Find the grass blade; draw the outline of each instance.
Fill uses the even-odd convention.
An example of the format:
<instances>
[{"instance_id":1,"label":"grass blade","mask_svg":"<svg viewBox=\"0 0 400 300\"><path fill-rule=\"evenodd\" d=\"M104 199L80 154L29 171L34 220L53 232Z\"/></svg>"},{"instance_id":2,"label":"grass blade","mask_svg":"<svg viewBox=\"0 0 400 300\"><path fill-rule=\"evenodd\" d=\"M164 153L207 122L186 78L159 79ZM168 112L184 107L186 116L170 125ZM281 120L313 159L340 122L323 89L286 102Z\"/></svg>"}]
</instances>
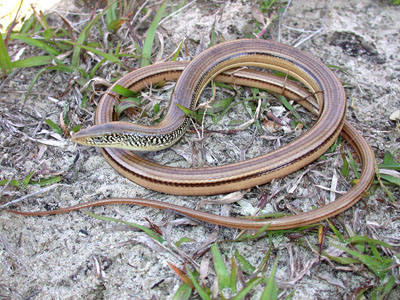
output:
<instances>
[{"instance_id":1,"label":"grass blade","mask_svg":"<svg viewBox=\"0 0 400 300\"><path fill-rule=\"evenodd\" d=\"M190 297L192 293L192 288L185 283L182 283L181 285L174 295L172 299L173 300L186 300L190 299Z\"/></svg>"},{"instance_id":2,"label":"grass blade","mask_svg":"<svg viewBox=\"0 0 400 300\"><path fill-rule=\"evenodd\" d=\"M261 282L262 282L263 278L259 277L258 277L249 281L246 285L236 296L231 299L234 300L240 300L244 298L253 288Z\"/></svg>"},{"instance_id":3,"label":"grass blade","mask_svg":"<svg viewBox=\"0 0 400 300\"><path fill-rule=\"evenodd\" d=\"M341 175L347 179L349 178L350 172L350 167L349 163L345 154L342 150L342 147L340 147L340 154L342 159L343 165L340 171Z\"/></svg>"},{"instance_id":4,"label":"grass blade","mask_svg":"<svg viewBox=\"0 0 400 300\"><path fill-rule=\"evenodd\" d=\"M293 107L285 97L281 95L279 95L279 98L284 106L290 111L291 111L294 117L298 120L302 119L301 118L299 114L297 113Z\"/></svg>"},{"instance_id":5,"label":"grass blade","mask_svg":"<svg viewBox=\"0 0 400 300\"><path fill-rule=\"evenodd\" d=\"M327 64L327 68L328 67L331 69L336 69L340 71L350 77L354 77L354 75L346 69L340 66L329 64Z\"/></svg>"},{"instance_id":6,"label":"grass blade","mask_svg":"<svg viewBox=\"0 0 400 300\"><path fill-rule=\"evenodd\" d=\"M179 45L176 51L171 60L174 61L176 61L179 56L181 49L181 48L183 44L184 40L182 40Z\"/></svg>"},{"instance_id":7,"label":"grass blade","mask_svg":"<svg viewBox=\"0 0 400 300\"><path fill-rule=\"evenodd\" d=\"M43 41L36 39L34 39L25 34L19 34L15 33L10 35L11 40L12 39L19 40L29 45L40 49L48 53L49 55L53 56L57 56L61 53L58 50L53 47L49 45Z\"/></svg>"},{"instance_id":8,"label":"grass blade","mask_svg":"<svg viewBox=\"0 0 400 300\"><path fill-rule=\"evenodd\" d=\"M385 285L383 289L383 292L379 299L383 299L386 296L388 296L394 287L395 285L395 277L391 275L388 281Z\"/></svg>"},{"instance_id":9,"label":"grass blade","mask_svg":"<svg viewBox=\"0 0 400 300\"><path fill-rule=\"evenodd\" d=\"M218 281L219 285L219 288L222 290L230 287L230 276L228 271L226 267L221 254L216 243L211 246L211 251L213 259L214 267L217 274Z\"/></svg>"},{"instance_id":10,"label":"grass blade","mask_svg":"<svg viewBox=\"0 0 400 300\"><path fill-rule=\"evenodd\" d=\"M37 181L31 181L30 184L38 184L42 187L54 184L59 182L62 181L63 177L61 176L52 176L54 177L44 178L43 178Z\"/></svg>"},{"instance_id":11,"label":"grass blade","mask_svg":"<svg viewBox=\"0 0 400 300\"><path fill-rule=\"evenodd\" d=\"M394 247L389 244L379 240L370 238L365 236L353 236L343 241L344 243L359 244L363 244L367 243L384 247L390 249L394 249L392 248ZM364 248L363 246L362 249Z\"/></svg>"},{"instance_id":12,"label":"grass blade","mask_svg":"<svg viewBox=\"0 0 400 300\"><path fill-rule=\"evenodd\" d=\"M378 164L378 167L382 169L385 169L396 170L400 171L400 163L396 161L391 153L387 151L386 153L385 151L384 161L382 164Z\"/></svg>"},{"instance_id":13,"label":"grass blade","mask_svg":"<svg viewBox=\"0 0 400 300\"><path fill-rule=\"evenodd\" d=\"M2 179L4 180L0 180L0 186L8 185L11 186L15 187L19 187L23 184L18 180L14 179L8 180L10 179Z\"/></svg>"},{"instance_id":14,"label":"grass blade","mask_svg":"<svg viewBox=\"0 0 400 300\"><path fill-rule=\"evenodd\" d=\"M339 240L340 242L344 243L344 239L342 235L339 231L329 219L326 219L327 222L333 232Z\"/></svg>"},{"instance_id":15,"label":"grass blade","mask_svg":"<svg viewBox=\"0 0 400 300\"><path fill-rule=\"evenodd\" d=\"M271 224L266 224L255 233L247 233L240 237L235 240L238 241L251 240L255 240L257 239L264 233L265 233L270 225Z\"/></svg>"},{"instance_id":16,"label":"grass blade","mask_svg":"<svg viewBox=\"0 0 400 300\"><path fill-rule=\"evenodd\" d=\"M233 257L235 256L231 257L231 269L230 284L230 288L233 294L237 293L236 292L236 288L238 279L238 267L235 258Z\"/></svg>"},{"instance_id":17,"label":"grass blade","mask_svg":"<svg viewBox=\"0 0 400 300\"><path fill-rule=\"evenodd\" d=\"M195 242L195 240L187 237L182 237L179 241L175 242L175 244L178 248L179 247L183 244L186 243L190 243Z\"/></svg>"},{"instance_id":18,"label":"grass blade","mask_svg":"<svg viewBox=\"0 0 400 300\"><path fill-rule=\"evenodd\" d=\"M94 78L95 74L97 71L107 60L103 58L103 59L94 66L91 70L89 74L89 78L91 79Z\"/></svg>"},{"instance_id":19,"label":"grass blade","mask_svg":"<svg viewBox=\"0 0 400 300\"><path fill-rule=\"evenodd\" d=\"M122 61L121 61L116 57L113 55L102 51L92 47L77 43L74 43L70 41L64 41L68 43L68 44L72 44L76 47L75 48L79 47L103 57L104 58L114 63L116 63L120 65L123 65Z\"/></svg>"},{"instance_id":20,"label":"grass blade","mask_svg":"<svg viewBox=\"0 0 400 300\"><path fill-rule=\"evenodd\" d=\"M271 273L269 277L266 281L267 284L263 293L260 299L261 300L275 300L277 299L278 287L275 280L276 268L277 270L278 256L275 260Z\"/></svg>"},{"instance_id":21,"label":"grass blade","mask_svg":"<svg viewBox=\"0 0 400 300\"><path fill-rule=\"evenodd\" d=\"M148 30L146 34L146 38L144 44L142 52L142 56L140 65L143 67L149 65L150 65L150 59L154 41L156 30L161 19L164 14L164 13L166 6L166 2L164 2L159 9Z\"/></svg>"},{"instance_id":22,"label":"grass blade","mask_svg":"<svg viewBox=\"0 0 400 300\"><path fill-rule=\"evenodd\" d=\"M351 166L356 178L359 179L360 177L360 175L357 169L357 167L354 159L350 151L348 151L348 157L350 166Z\"/></svg>"},{"instance_id":23,"label":"grass blade","mask_svg":"<svg viewBox=\"0 0 400 300\"><path fill-rule=\"evenodd\" d=\"M0 66L2 71L4 75L5 76L11 73L12 71L12 66L9 54L5 45L2 35L0 35Z\"/></svg>"},{"instance_id":24,"label":"grass blade","mask_svg":"<svg viewBox=\"0 0 400 300\"><path fill-rule=\"evenodd\" d=\"M385 191L389 198L392 202L396 202L395 198L393 196L389 190L385 185L381 177L380 170L377 163L376 164L376 159L374 162L375 174L379 184L380 184L381 188Z\"/></svg>"},{"instance_id":25,"label":"grass blade","mask_svg":"<svg viewBox=\"0 0 400 300\"><path fill-rule=\"evenodd\" d=\"M32 14L28 19L24 21L22 26L19 32L22 33L27 33L33 28L33 24L34 24L36 20Z\"/></svg>"},{"instance_id":26,"label":"grass blade","mask_svg":"<svg viewBox=\"0 0 400 300\"><path fill-rule=\"evenodd\" d=\"M113 91L125 97L137 97L138 95L139 94L131 90L120 85L117 84L113 87Z\"/></svg>"},{"instance_id":27,"label":"grass blade","mask_svg":"<svg viewBox=\"0 0 400 300\"><path fill-rule=\"evenodd\" d=\"M118 4L117 2L113 2L107 11L106 18L106 22L107 28L110 32L114 32L118 29L117 22L117 12ZM108 0L108 4L109 3L112 1Z\"/></svg>"},{"instance_id":28,"label":"grass blade","mask_svg":"<svg viewBox=\"0 0 400 300\"><path fill-rule=\"evenodd\" d=\"M88 211L82 211L85 213L94 218L104 221L112 221L122 223L133 227L141 230L149 236L155 240L160 243L162 243L165 241L164 240L160 235L149 229L143 226L137 224L122 220L114 218L97 215Z\"/></svg>"},{"instance_id":29,"label":"grass blade","mask_svg":"<svg viewBox=\"0 0 400 300\"><path fill-rule=\"evenodd\" d=\"M121 114L126 110L130 108L136 108L140 107L141 100L137 98L126 98L125 100L120 103L115 105L115 112L118 118L120 118Z\"/></svg>"},{"instance_id":30,"label":"grass blade","mask_svg":"<svg viewBox=\"0 0 400 300\"><path fill-rule=\"evenodd\" d=\"M235 257L240 263L242 271L246 274L251 274L257 269L249 263L236 249L235 251Z\"/></svg>"},{"instance_id":31,"label":"grass blade","mask_svg":"<svg viewBox=\"0 0 400 300\"><path fill-rule=\"evenodd\" d=\"M187 116L192 118L198 123L200 123L202 119L202 115L181 105L177 103L176 106L182 110L185 114Z\"/></svg>"},{"instance_id":32,"label":"grass blade","mask_svg":"<svg viewBox=\"0 0 400 300\"><path fill-rule=\"evenodd\" d=\"M187 273L199 295L203 300L211 300L210 296L207 293L200 285L194 275L189 269L187 266L186 269Z\"/></svg>"},{"instance_id":33,"label":"grass blade","mask_svg":"<svg viewBox=\"0 0 400 300\"><path fill-rule=\"evenodd\" d=\"M357 258L358 259L366 266L378 277L382 279L389 270L392 263L392 258L383 259L385 258L378 259L374 257L368 255L362 254L358 252L343 246L335 244L331 244L335 247L339 249L344 251L352 256Z\"/></svg>"},{"instance_id":34,"label":"grass blade","mask_svg":"<svg viewBox=\"0 0 400 300\"><path fill-rule=\"evenodd\" d=\"M393 185L395 185L400 186L400 178L395 177L390 175L382 174L381 173L380 177L389 183Z\"/></svg>"},{"instance_id":35,"label":"grass blade","mask_svg":"<svg viewBox=\"0 0 400 300\"><path fill-rule=\"evenodd\" d=\"M62 136L63 135L63 131L62 130L56 123L49 119L46 119L45 121L48 126L55 132Z\"/></svg>"},{"instance_id":36,"label":"grass blade","mask_svg":"<svg viewBox=\"0 0 400 300\"><path fill-rule=\"evenodd\" d=\"M49 56L38 56L34 57L31 57L24 59L16 61L13 61L11 64L13 68L22 68L40 66L47 65L51 63L53 59L53 57Z\"/></svg>"},{"instance_id":37,"label":"grass blade","mask_svg":"<svg viewBox=\"0 0 400 300\"><path fill-rule=\"evenodd\" d=\"M324 256L331 260L343 265L358 264L360 263L360 260L349 257L332 256L328 254L324 251L322 251L322 256ZM318 249L316 249L314 250L318 251Z\"/></svg>"},{"instance_id":38,"label":"grass blade","mask_svg":"<svg viewBox=\"0 0 400 300\"><path fill-rule=\"evenodd\" d=\"M32 170L28 175L22 182L22 186L25 187L30 183L32 178L34 174L34 173Z\"/></svg>"}]
</instances>

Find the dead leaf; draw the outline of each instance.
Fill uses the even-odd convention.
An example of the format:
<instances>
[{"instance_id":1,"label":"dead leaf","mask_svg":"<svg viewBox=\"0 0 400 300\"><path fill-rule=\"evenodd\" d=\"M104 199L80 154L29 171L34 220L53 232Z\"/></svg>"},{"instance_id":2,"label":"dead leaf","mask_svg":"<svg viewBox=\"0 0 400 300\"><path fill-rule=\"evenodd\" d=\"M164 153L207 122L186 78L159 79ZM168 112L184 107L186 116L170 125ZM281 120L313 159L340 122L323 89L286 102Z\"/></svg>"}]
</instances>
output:
<instances>
[{"instance_id":1,"label":"dead leaf","mask_svg":"<svg viewBox=\"0 0 400 300\"><path fill-rule=\"evenodd\" d=\"M273 133L277 132L277 130L281 128L281 126L275 122L274 121L264 120L264 122L263 122L265 127L269 132Z\"/></svg>"},{"instance_id":2,"label":"dead leaf","mask_svg":"<svg viewBox=\"0 0 400 300\"><path fill-rule=\"evenodd\" d=\"M63 132L66 137L69 137L70 135L69 131L66 124L65 124L63 116L64 113L62 111L59 116L60 125Z\"/></svg>"},{"instance_id":3,"label":"dead leaf","mask_svg":"<svg viewBox=\"0 0 400 300\"><path fill-rule=\"evenodd\" d=\"M341 287L342 289L346 289L342 281L328 273L322 273L324 274L316 275L320 278L327 281L329 283L333 285L335 285Z\"/></svg>"},{"instance_id":4,"label":"dead leaf","mask_svg":"<svg viewBox=\"0 0 400 300\"><path fill-rule=\"evenodd\" d=\"M202 207L206 204L229 204L234 203L242 199L246 191L237 191L232 193L231 193L224 196L222 198L209 200L207 199L199 201L196 208L198 209Z\"/></svg>"},{"instance_id":5,"label":"dead leaf","mask_svg":"<svg viewBox=\"0 0 400 300\"><path fill-rule=\"evenodd\" d=\"M193 283L192 282L184 272L180 269L170 262L167 262L171 268L177 275L179 278L193 289L194 287Z\"/></svg>"},{"instance_id":6,"label":"dead leaf","mask_svg":"<svg viewBox=\"0 0 400 300\"><path fill-rule=\"evenodd\" d=\"M200 264L199 274L200 272L199 278L199 282L202 284L204 284L206 279L208 276L209 275L210 259L208 255L204 255L206 256L203 256Z\"/></svg>"},{"instance_id":7,"label":"dead leaf","mask_svg":"<svg viewBox=\"0 0 400 300\"><path fill-rule=\"evenodd\" d=\"M265 25L265 18L264 16L256 5L254 5L251 7L251 11L253 18L264 25Z\"/></svg>"}]
</instances>

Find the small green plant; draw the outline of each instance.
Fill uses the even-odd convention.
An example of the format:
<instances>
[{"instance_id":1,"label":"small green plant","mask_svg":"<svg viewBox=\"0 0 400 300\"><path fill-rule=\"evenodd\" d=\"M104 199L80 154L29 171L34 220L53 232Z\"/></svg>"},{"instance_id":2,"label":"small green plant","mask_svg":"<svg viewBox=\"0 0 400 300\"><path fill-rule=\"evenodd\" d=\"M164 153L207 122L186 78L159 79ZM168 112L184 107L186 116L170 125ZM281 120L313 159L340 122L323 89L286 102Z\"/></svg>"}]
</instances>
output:
<instances>
[{"instance_id":1,"label":"small green plant","mask_svg":"<svg viewBox=\"0 0 400 300\"><path fill-rule=\"evenodd\" d=\"M400 253L397 253L391 256L382 253L378 248L384 248L391 251L395 250L392 246L382 241L364 236L353 235L352 237L345 238L332 223L328 221L330 227L334 234L333 238L337 239L342 244L334 243L329 243L342 251L349 256L333 256L328 254L324 251L322 251L321 255L326 257L332 261L344 265L363 265L373 273L376 277L375 284L371 285L359 291L356 299L358 299L370 289L371 299L385 299L393 289L395 285L395 279L392 273L393 268L396 268L396 263L394 257L399 257Z\"/></svg>"},{"instance_id":2,"label":"small green plant","mask_svg":"<svg viewBox=\"0 0 400 300\"><path fill-rule=\"evenodd\" d=\"M31 171L25 178L21 180L13 179L6 179L0 180L0 186L5 186L7 185L12 186L19 189L23 189L27 187L27 185L32 185L36 184L41 186L42 187L54 184L59 182L62 181L63 177L58 175L56 176L51 176L37 180L32 179L35 173L34 171Z\"/></svg>"},{"instance_id":3,"label":"small green plant","mask_svg":"<svg viewBox=\"0 0 400 300\"><path fill-rule=\"evenodd\" d=\"M83 211L90 216L99 220L105 221L108 222L116 222L124 224L133 227L142 231L151 238L155 240L156 242L160 243L164 243L165 241L158 233L153 230L150 229L140 225L130 222L119 219L108 217L102 216L92 213L88 211Z\"/></svg>"},{"instance_id":4,"label":"small green plant","mask_svg":"<svg viewBox=\"0 0 400 300\"><path fill-rule=\"evenodd\" d=\"M395 160L393 156L390 152L386 152L384 158L383 164L375 165L375 171L377 182L373 183L378 183L381 188L385 191L389 198L393 202L397 202L390 191L387 187L387 185L395 186L400 187L400 163Z\"/></svg>"},{"instance_id":5,"label":"small green plant","mask_svg":"<svg viewBox=\"0 0 400 300\"><path fill-rule=\"evenodd\" d=\"M267 276L267 268L271 252L271 248L268 250L266 255L258 267L253 267L241 256L241 263L237 264L235 257L239 255L237 254L229 259L230 265L230 269L227 265L217 245L216 243L210 246L218 289L218 295L220 299L240 300L250 295L254 288L262 283L265 287L259 300L272 300L277 299L278 289L275 279L275 275L277 267L278 259L273 263L269 276ZM216 289L202 284L198 280L198 271L192 272L189 267L186 267L186 274L176 267L171 266L173 269L184 282L175 294L173 299L189 299L193 290L196 290L201 299L205 300L209 300L213 299L212 292ZM243 264L247 270L251 270L246 277L246 281L241 289L238 289L239 283L238 273L244 271L240 265Z\"/></svg>"},{"instance_id":6,"label":"small green plant","mask_svg":"<svg viewBox=\"0 0 400 300\"><path fill-rule=\"evenodd\" d=\"M282 2L279 0L261 0L259 6L255 5L252 6L252 13L253 17L257 22L257 26L259 30L258 34L253 34L258 38L262 37L270 25L278 16L278 14L283 13L286 2Z\"/></svg>"},{"instance_id":7,"label":"small green plant","mask_svg":"<svg viewBox=\"0 0 400 300\"><path fill-rule=\"evenodd\" d=\"M75 80L82 87L86 87L88 82L93 79L97 70L107 62L111 62L120 66L126 70L127 68L120 58L127 57L137 58L137 54L130 54L120 53L119 41L117 46L113 45L105 45L114 51L108 51L100 50L102 43L89 41L89 35L92 29L95 28L102 32L99 22L104 15L108 32L114 33L120 28L121 24L129 20L122 15L131 13L127 10L130 4L119 2L115 0L109 2L107 6L90 20L81 31L76 39L75 39L72 27L64 17L59 16L66 25L67 29L61 28L56 29L49 26L47 20L47 16L40 13L36 13L25 21L21 29L17 32L13 32L11 25L7 34L3 34L0 38L0 67L3 76L8 76L14 69L31 67L44 66L33 78L27 90L23 103L25 103L31 93L33 87L44 72L52 71L56 71L79 74L81 76ZM157 27L160 20L165 14L166 2L161 5L147 33L143 49L141 51L142 58L141 63L142 66L150 64L150 57L153 46L154 38ZM46 54L13 61L12 62L7 49L9 41L19 41L41 50ZM87 72L81 65L82 61L82 50L90 52L104 58ZM85 106L88 97L85 88L83 92L82 106ZM72 56L70 61L66 58L72 50ZM33 37L35 35L43 38Z\"/></svg>"},{"instance_id":8,"label":"small green plant","mask_svg":"<svg viewBox=\"0 0 400 300\"><path fill-rule=\"evenodd\" d=\"M277 10L279 12L284 12L282 11L287 2L288 1L274 0L261 0L260 3L260 7L259 7L261 12L266 13Z\"/></svg>"}]
</instances>

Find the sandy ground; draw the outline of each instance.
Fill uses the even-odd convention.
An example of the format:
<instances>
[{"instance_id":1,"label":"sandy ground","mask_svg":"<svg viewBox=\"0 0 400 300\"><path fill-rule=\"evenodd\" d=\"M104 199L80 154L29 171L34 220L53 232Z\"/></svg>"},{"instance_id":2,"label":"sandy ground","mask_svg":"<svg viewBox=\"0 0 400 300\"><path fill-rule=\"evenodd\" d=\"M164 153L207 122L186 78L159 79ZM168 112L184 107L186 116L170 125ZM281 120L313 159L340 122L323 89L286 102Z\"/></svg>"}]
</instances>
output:
<instances>
[{"instance_id":1,"label":"sandy ground","mask_svg":"<svg viewBox=\"0 0 400 300\"><path fill-rule=\"evenodd\" d=\"M81 212L39 218L17 216L2 210L0 216L0 299L170 299L180 284L180 280L169 267L167 261L182 267L182 257L168 245L156 245L142 233L116 223L96 220ZM400 107L400 59L400 9L382 1L291 1L281 19L273 22L263 37L294 45L322 59L324 63L344 68L350 75L336 71L345 86L348 99L347 119L361 131L374 150L378 162L382 161L385 151L390 151L399 159L400 131L388 117ZM43 121L49 118L56 122L66 103L79 118L72 121L89 125L96 105L92 102L85 111L79 109L79 95L75 88L59 100L52 98L66 90L71 75L53 72L44 74L36 86L23 111L19 110L24 93L38 69L22 69L1 84L0 105L0 179L24 179L31 171L35 171L34 179L59 174L64 178L60 184L18 203L15 208L34 211L62 207L100 198L137 196L157 199L194 208L200 197L179 197L159 194L136 185L121 176L108 165L97 150L74 145L68 138L56 137ZM255 265L261 262L269 247L273 245L272 260L279 258L277 280L285 295L294 292L293 299L352 299L356 290L374 282L370 274L356 266L341 269L326 262L318 263L318 257L307 247L301 247L288 233L255 242L223 243L220 247L227 258L237 250ZM206 45L213 24L220 40L230 40L250 36L256 27L250 8L257 1L198 1L177 15L164 22L158 32L163 36L165 45L164 56L170 53L185 37L188 42L188 52L193 56L200 41L204 37ZM181 246L181 250L191 256L208 241L233 239L239 231L202 224L169 226L170 222L180 217L143 207L111 206L92 209L96 214L117 218L147 226L146 217L160 226L172 243L186 236L195 241ZM378 189L353 208L341 215L337 222L339 226L358 234L377 238L395 245L400 245L400 228L399 207L391 205L385 193ZM331 177L340 172L340 154L335 154L327 164L312 165L308 181L302 184L290 194L286 194L305 170L261 188L269 192L282 186L282 190L274 200L281 209L289 199L296 209L309 210L315 202L307 193L308 185L316 183L330 187ZM233 160L239 158L216 148L218 144L229 148L230 138L216 135L206 142L208 149L218 149L203 159L208 163ZM162 162L174 164L178 153L189 150L195 135L188 134L186 140L177 145L175 149L150 156ZM1 189L1 204L41 190L39 186L29 186L22 190L10 188ZM233 213L248 214L252 207L256 207L259 190L253 188L239 205L234 205ZM71 14L64 9L58 11L70 19L88 20L90 14L70 7ZM349 186L345 179L339 177L338 190L347 190ZM309 235L302 239L316 245L316 235ZM116 71L110 67L110 74L103 73L101 77L117 76ZM255 140L253 148L267 147L265 143ZM259 299L262 288L255 289L252 299ZM394 198L400 199L399 189L391 188ZM208 211L220 213L216 206L205 206ZM330 194L318 189L320 197L328 199ZM53 146L42 144L39 140L53 141ZM391 300L400 298L399 292L392 294ZM242 134L252 139L252 130ZM238 141L238 149L243 135L233 139ZM394 268L393 273L399 275L399 268Z\"/></svg>"}]
</instances>

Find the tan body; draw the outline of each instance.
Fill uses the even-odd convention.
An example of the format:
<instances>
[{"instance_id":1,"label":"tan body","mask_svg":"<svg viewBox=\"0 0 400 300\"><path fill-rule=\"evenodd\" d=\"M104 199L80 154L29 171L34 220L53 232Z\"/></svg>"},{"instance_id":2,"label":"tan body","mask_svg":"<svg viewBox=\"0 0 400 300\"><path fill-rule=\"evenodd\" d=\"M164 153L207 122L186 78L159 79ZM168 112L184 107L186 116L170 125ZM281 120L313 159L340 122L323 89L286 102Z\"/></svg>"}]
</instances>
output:
<instances>
[{"instance_id":1,"label":"tan body","mask_svg":"<svg viewBox=\"0 0 400 300\"><path fill-rule=\"evenodd\" d=\"M349 208L361 198L371 184L374 174L374 158L372 150L359 133L348 123L344 120L345 106L345 98L343 88L333 73L318 60L294 48L271 42L255 40L240 40L221 44L217 54L210 48L189 64L175 62L157 64L129 73L116 83L137 91L149 84L167 80L175 80L179 77L172 103L181 98L181 90L186 87L183 93L189 97L180 105L194 107L201 92L210 78L216 76L215 80L266 89L282 94L297 101L312 112L320 115L316 124L300 138L277 150L246 161L222 166L194 169L173 168L156 164L124 149L105 148L101 151L109 163L120 173L134 182L154 190L172 194L193 195L203 195L225 193L263 184L275 178L284 176L297 170L313 161L325 152L340 133L353 147L359 156L363 166L360 182L347 193L335 201L315 210L298 215L263 221L235 218L223 217L157 201L141 199L104 199L54 211L27 213L16 212L25 215L43 215L67 212L86 207L110 204L136 204L173 210L200 220L229 227L248 229L256 229L269 224L268 230L299 227L331 217ZM84 144L87 137L103 135L112 132L117 134L137 126L121 122L113 122L114 97L110 96L112 86L99 103L95 120L96 126L77 134L75 140ZM279 70L301 81L312 93L300 87L294 82L259 72L249 71L238 71L221 73L230 67L237 67L244 65L257 65ZM158 134L160 127L163 134L167 134L180 127L185 117L177 110L168 113L161 125L145 129L147 133ZM239 44L248 47L246 54L253 48L253 53L264 53L254 56L239 56L232 52ZM234 61L227 65L215 63L219 61L227 62L230 56L235 57ZM210 74L207 68L207 64L216 66ZM252 64L249 57L254 57L258 61ZM195 99L193 104L189 99ZM201 85L196 84L200 79ZM176 107L171 103L170 108ZM204 69L208 72L206 77Z\"/></svg>"}]
</instances>

